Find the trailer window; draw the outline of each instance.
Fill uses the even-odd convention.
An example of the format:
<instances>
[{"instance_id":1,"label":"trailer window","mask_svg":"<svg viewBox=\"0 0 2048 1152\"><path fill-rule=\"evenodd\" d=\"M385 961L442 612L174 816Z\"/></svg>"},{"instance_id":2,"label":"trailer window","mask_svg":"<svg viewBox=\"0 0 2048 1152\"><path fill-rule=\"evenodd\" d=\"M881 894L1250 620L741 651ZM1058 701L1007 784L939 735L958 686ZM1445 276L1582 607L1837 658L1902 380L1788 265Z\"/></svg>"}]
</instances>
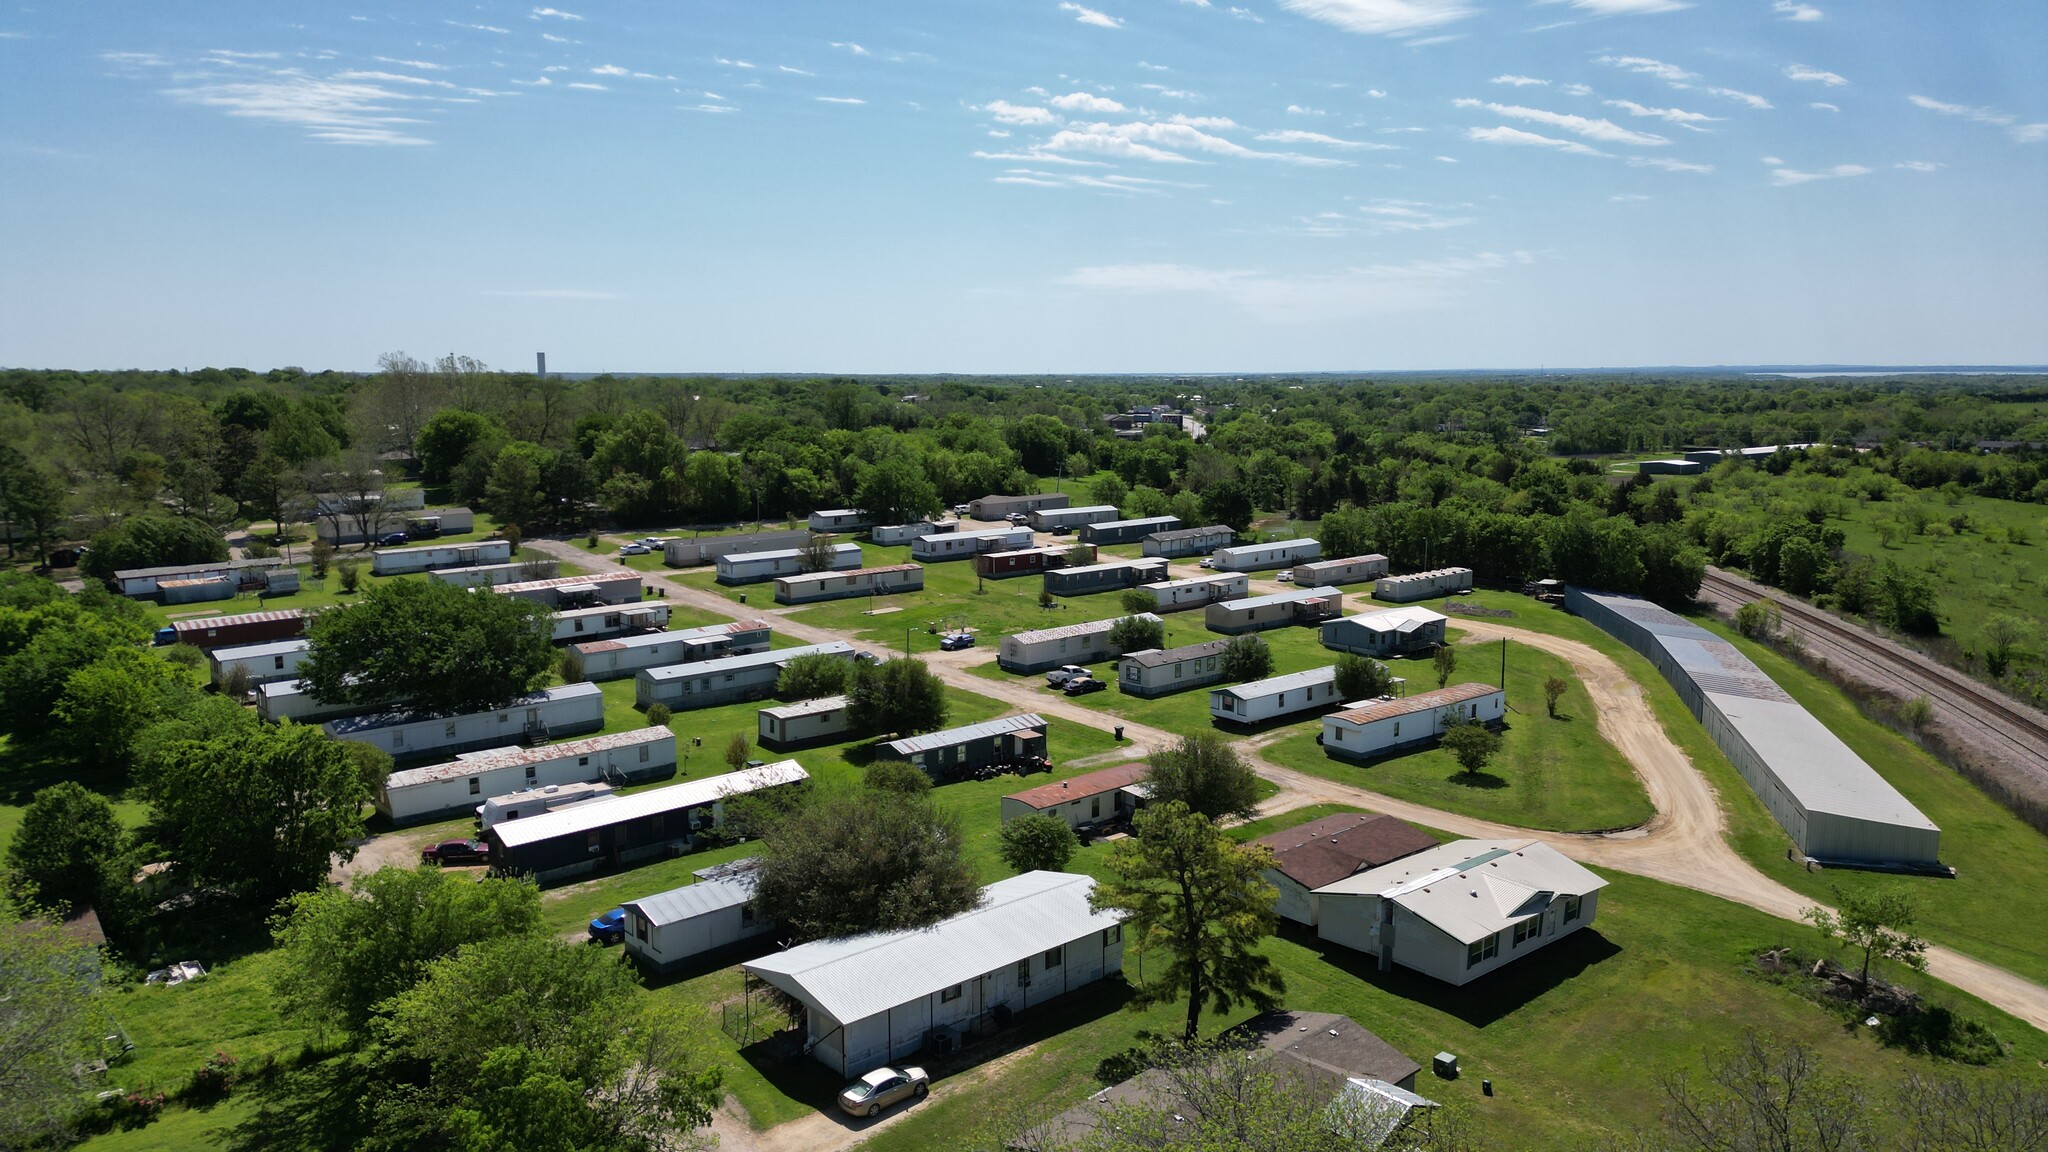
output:
<instances>
[{"instance_id":1,"label":"trailer window","mask_svg":"<svg viewBox=\"0 0 2048 1152\"><path fill-rule=\"evenodd\" d=\"M962 985L956 984L941 991L941 1002L948 1002L955 1001L961 998L962 994Z\"/></svg>"},{"instance_id":2,"label":"trailer window","mask_svg":"<svg viewBox=\"0 0 2048 1152\"><path fill-rule=\"evenodd\" d=\"M480 794L480 778L475 777L471 777L469 781L469 794L474 795Z\"/></svg>"}]
</instances>

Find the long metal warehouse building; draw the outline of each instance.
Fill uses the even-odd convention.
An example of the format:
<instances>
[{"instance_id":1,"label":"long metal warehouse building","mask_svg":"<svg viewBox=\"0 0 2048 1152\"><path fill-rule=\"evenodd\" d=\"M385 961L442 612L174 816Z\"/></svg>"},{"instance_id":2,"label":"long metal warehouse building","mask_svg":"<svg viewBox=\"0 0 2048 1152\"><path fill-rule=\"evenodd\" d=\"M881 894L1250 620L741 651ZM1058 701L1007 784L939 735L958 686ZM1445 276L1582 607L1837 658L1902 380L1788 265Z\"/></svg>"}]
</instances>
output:
<instances>
[{"instance_id":1,"label":"long metal warehouse building","mask_svg":"<svg viewBox=\"0 0 2048 1152\"><path fill-rule=\"evenodd\" d=\"M1729 642L1655 604L1632 596L1599 594L1568 587L1565 607L1641 652L1661 671L1805 856L1825 862L1930 867L1938 864L1939 828Z\"/></svg>"}]
</instances>

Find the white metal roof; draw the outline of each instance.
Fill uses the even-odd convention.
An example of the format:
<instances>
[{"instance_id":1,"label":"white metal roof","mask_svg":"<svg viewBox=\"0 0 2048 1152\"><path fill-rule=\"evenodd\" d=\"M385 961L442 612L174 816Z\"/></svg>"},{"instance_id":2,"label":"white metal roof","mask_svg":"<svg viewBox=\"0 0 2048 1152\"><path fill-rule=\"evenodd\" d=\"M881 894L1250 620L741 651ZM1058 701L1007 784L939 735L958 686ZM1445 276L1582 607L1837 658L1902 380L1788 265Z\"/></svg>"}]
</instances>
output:
<instances>
[{"instance_id":1,"label":"white metal roof","mask_svg":"<svg viewBox=\"0 0 2048 1152\"><path fill-rule=\"evenodd\" d=\"M1108 512L1114 514L1119 510L1114 506L1108 505L1089 505L1072 507L1038 509L1042 512L1074 514Z\"/></svg>"},{"instance_id":2,"label":"white metal roof","mask_svg":"<svg viewBox=\"0 0 2048 1152\"><path fill-rule=\"evenodd\" d=\"M1182 578L1146 584L1142 586L1149 590L1172 590L1200 585L1211 585L1221 583L1242 583L1249 580L1245 573L1225 573Z\"/></svg>"},{"instance_id":3,"label":"white metal roof","mask_svg":"<svg viewBox=\"0 0 2048 1152\"><path fill-rule=\"evenodd\" d=\"M848 580L865 576L870 577L900 572L923 571L919 564L887 565L846 570L822 571L779 577L776 582L786 587L792 587L812 583L822 583L835 580Z\"/></svg>"},{"instance_id":4,"label":"white metal roof","mask_svg":"<svg viewBox=\"0 0 2048 1152\"><path fill-rule=\"evenodd\" d=\"M1458 839L1379 867L1361 872L1316 890L1320 895L1382 895L1464 944L1472 944L1542 911L1551 896L1584 896L1605 887L1607 882L1539 840L1482 841Z\"/></svg>"},{"instance_id":5,"label":"white metal roof","mask_svg":"<svg viewBox=\"0 0 2048 1152\"><path fill-rule=\"evenodd\" d=\"M1407 633L1435 623L1449 621L1447 616L1421 606L1406 606L1347 617L1335 622L1363 628L1375 632L1398 632Z\"/></svg>"},{"instance_id":6,"label":"white metal roof","mask_svg":"<svg viewBox=\"0 0 2048 1152\"><path fill-rule=\"evenodd\" d=\"M673 679L712 676L765 665L774 665L807 655L849 653L854 651L853 646L841 640L825 643L737 655L693 663L672 665L640 670L637 675L659 682Z\"/></svg>"},{"instance_id":7,"label":"white metal roof","mask_svg":"<svg viewBox=\"0 0 2048 1152\"><path fill-rule=\"evenodd\" d=\"M309 650L310 642L302 638L214 649L209 657L216 662L226 662L240 660L259 659Z\"/></svg>"},{"instance_id":8,"label":"white metal roof","mask_svg":"<svg viewBox=\"0 0 2048 1152\"><path fill-rule=\"evenodd\" d=\"M494 770L531 764L536 765L601 753L607 751L673 741L674 733L665 726L655 726L532 748L509 746L460 755L453 761L392 772L387 778L387 789L395 789L475 775Z\"/></svg>"},{"instance_id":9,"label":"white metal roof","mask_svg":"<svg viewBox=\"0 0 2048 1152\"><path fill-rule=\"evenodd\" d=\"M579 651L591 654L648 647L656 647L673 642L705 641L750 632L771 630L771 623L766 620L749 620L738 622L647 633L592 641L573 646ZM621 611L625 606L612 606L610 611Z\"/></svg>"},{"instance_id":10,"label":"white metal roof","mask_svg":"<svg viewBox=\"0 0 2048 1152\"><path fill-rule=\"evenodd\" d=\"M1004 717L975 724L905 738L889 742L884 747L906 755L1028 729L1043 729L1046 723L1038 714L1026 713L1016 716Z\"/></svg>"},{"instance_id":11,"label":"white metal roof","mask_svg":"<svg viewBox=\"0 0 2048 1152\"><path fill-rule=\"evenodd\" d=\"M1119 529L1174 522L1179 522L1179 517L1168 515L1166 516L1146 517L1103 522L1090 526L1098 530Z\"/></svg>"},{"instance_id":12,"label":"white metal roof","mask_svg":"<svg viewBox=\"0 0 2048 1152\"><path fill-rule=\"evenodd\" d=\"M782 719L790 719L804 716L834 712L844 709L849 701L845 695L834 695L797 702L792 704L758 709L759 713Z\"/></svg>"},{"instance_id":13,"label":"white metal roof","mask_svg":"<svg viewBox=\"0 0 2048 1152\"><path fill-rule=\"evenodd\" d=\"M471 713L453 714L426 712L415 712L401 708L393 708L383 712L334 720L326 724L327 732L337 737L348 738L347 733L370 731L416 723L455 720L471 716L481 716L593 696L601 696L601 689L594 683L581 682L555 686L519 697L497 708L485 709ZM296 688L300 681L290 681Z\"/></svg>"},{"instance_id":14,"label":"white metal roof","mask_svg":"<svg viewBox=\"0 0 2048 1152\"><path fill-rule=\"evenodd\" d=\"M1240 700L1260 698L1285 692L1334 682L1336 668L1332 665L1222 688L1213 689L1212 692L1226 693Z\"/></svg>"},{"instance_id":15,"label":"white metal roof","mask_svg":"<svg viewBox=\"0 0 2048 1152\"><path fill-rule=\"evenodd\" d=\"M496 586L494 591L508 595L522 592L554 588L566 591L575 586L600 586L608 584L631 582L638 584L639 576L637 572L616 572L554 577L508 583ZM494 566L465 570L472 571L501 570L522 567L532 561L523 561L515 564Z\"/></svg>"},{"instance_id":16,"label":"white metal roof","mask_svg":"<svg viewBox=\"0 0 2048 1152\"><path fill-rule=\"evenodd\" d=\"M1410 582L1421 582L1449 576L1471 577L1471 569L1460 567L1447 568L1401 575L1381 576L1380 581L1389 582L1395 586Z\"/></svg>"},{"instance_id":17,"label":"white metal roof","mask_svg":"<svg viewBox=\"0 0 2048 1152\"><path fill-rule=\"evenodd\" d=\"M853 1022L939 992L1121 922L1120 912L1091 910L1087 900L1096 883L1090 876L1034 870L984 887L982 905L927 928L816 941L745 964L744 968L842 1023Z\"/></svg>"},{"instance_id":18,"label":"white metal roof","mask_svg":"<svg viewBox=\"0 0 2048 1152\"><path fill-rule=\"evenodd\" d=\"M1170 542L1185 539L1194 539L1218 535L1234 535L1233 530L1224 525L1210 525L1199 527L1167 530L1151 534L1152 539L1162 542ZM1167 518L1147 518L1154 520L1171 519Z\"/></svg>"},{"instance_id":19,"label":"white metal roof","mask_svg":"<svg viewBox=\"0 0 2048 1152\"><path fill-rule=\"evenodd\" d=\"M1332 586L1300 587L1269 594L1220 602L1221 607L1228 611L1243 611L1274 604L1298 602L1320 598L1337 598L1342 596L1342 589Z\"/></svg>"},{"instance_id":20,"label":"white metal roof","mask_svg":"<svg viewBox=\"0 0 2048 1152\"><path fill-rule=\"evenodd\" d=\"M1006 638L1006 642L1011 641L1026 645L1061 639L1068 639L1092 635L1110 630L1123 616L1046 629L1016 633ZM1157 616L1151 613L1138 613L1137 618L1155 622L1161 622Z\"/></svg>"},{"instance_id":21,"label":"white metal roof","mask_svg":"<svg viewBox=\"0 0 2048 1152\"><path fill-rule=\"evenodd\" d=\"M638 913L655 926L666 926L719 910L744 905L752 899L758 874L746 872L729 879L704 881L627 902L623 906Z\"/></svg>"},{"instance_id":22,"label":"white metal roof","mask_svg":"<svg viewBox=\"0 0 2048 1152\"><path fill-rule=\"evenodd\" d=\"M638 818L709 805L725 797L808 780L810 775L793 759L695 781L688 781L636 793L591 801L565 809L494 826L491 831L507 849L544 840L583 833Z\"/></svg>"},{"instance_id":23,"label":"white metal roof","mask_svg":"<svg viewBox=\"0 0 2048 1152\"><path fill-rule=\"evenodd\" d=\"M1326 722L1330 721L1362 725L1396 717L1429 712L1503 693L1503 689L1481 683L1466 683L1422 693L1415 696L1360 702L1325 718Z\"/></svg>"},{"instance_id":24,"label":"white metal roof","mask_svg":"<svg viewBox=\"0 0 2048 1152\"><path fill-rule=\"evenodd\" d=\"M1130 569L1150 570L1166 568L1168 561L1164 558L1144 558L1142 559L1122 559L1093 564L1052 570L1062 576L1072 576Z\"/></svg>"},{"instance_id":25,"label":"white metal roof","mask_svg":"<svg viewBox=\"0 0 2048 1152\"><path fill-rule=\"evenodd\" d=\"M1306 537L1259 544L1247 544L1219 550L1220 553L1230 557L1249 555L1271 550L1294 550L1308 545L1320 549L1320 542Z\"/></svg>"},{"instance_id":26,"label":"white metal roof","mask_svg":"<svg viewBox=\"0 0 2048 1152\"><path fill-rule=\"evenodd\" d=\"M807 553L805 549L780 549L768 551L733 553L719 558L718 564L729 566L767 561L774 562L799 558ZM830 545L830 554L835 560L850 553L859 554L859 546L854 543Z\"/></svg>"}]
</instances>

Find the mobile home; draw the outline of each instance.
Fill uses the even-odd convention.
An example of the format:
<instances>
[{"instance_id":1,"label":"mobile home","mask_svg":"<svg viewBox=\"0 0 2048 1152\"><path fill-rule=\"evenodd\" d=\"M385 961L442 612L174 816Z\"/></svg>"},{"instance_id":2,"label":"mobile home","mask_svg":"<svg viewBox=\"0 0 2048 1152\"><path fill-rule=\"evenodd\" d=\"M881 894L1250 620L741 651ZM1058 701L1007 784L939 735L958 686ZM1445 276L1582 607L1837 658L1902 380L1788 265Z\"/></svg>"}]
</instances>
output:
<instances>
[{"instance_id":1,"label":"mobile home","mask_svg":"<svg viewBox=\"0 0 2048 1152\"><path fill-rule=\"evenodd\" d=\"M772 696L783 666L789 661L806 655L826 655L852 662L855 650L849 643L836 642L724 657L706 661L640 669L636 675L636 701L641 708L660 702L675 711L692 710L743 701L758 700Z\"/></svg>"},{"instance_id":2,"label":"mobile home","mask_svg":"<svg viewBox=\"0 0 2048 1152\"><path fill-rule=\"evenodd\" d=\"M469 508L420 509L401 516L396 509L384 510L390 514L379 518L390 521L388 526L369 524L370 517L342 516L319 516L316 525L317 537L339 547L371 542L373 526L378 533L402 529L418 539L431 539L438 536L462 534L474 531L474 513Z\"/></svg>"},{"instance_id":3,"label":"mobile home","mask_svg":"<svg viewBox=\"0 0 2048 1152\"><path fill-rule=\"evenodd\" d=\"M1152 698L1217 683L1224 679L1222 655L1229 641L1215 640L1163 650L1151 649L1124 654L1118 661L1118 687L1121 692L1142 698Z\"/></svg>"},{"instance_id":4,"label":"mobile home","mask_svg":"<svg viewBox=\"0 0 2048 1152\"><path fill-rule=\"evenodd\" d=\"M202 617L174 622L172 626L176 643L207 649L245 645L297 638L304 635L309 616L300 609L279 610L235 615Z\"/></svg>"},{"instance_id":5,"label":"mobile home","mask_svg":"<svg viewBox=\"0 0 2048 1152\"><path fill-rule=\"evenodd\" d=\"M1141 560L1121 560L1098 564L1050 570L1043 574L1044 590L1058 597L1070 597L1131 588L1162 580L1167 574L1168 562L1162 558Z\"/></svg>"},{"instance_id":6,"label":"mobile home","mask_svg":"<svg viewBox=\"0 0 2048 1152\"><path fill-rule=\"evenodd\" d=\"M494 593L530 601L552 608L606 606L637 603L642 597L642 587L636 572L612 572L575 576L516 581L495 586Z\"/></svg>"},{"instance_id":7,"label":"mobile home","mask_svg":"<svg viewBox=\"0 0 2048 1152\"><path fill-rule=\"evenodd\" d=\"M559 570L559 561L530 559L524 561L429 570L428 575L432 579L462 587L494 587L517 583L535 583L556 577ZM603 577L578 577L576 581L586 581Z\"/></svg>"},{"instance_id":8,"label":"mobile home","mask_svg":"<svg viewBox=\"0 0 2048 1152\"><path fill-rule=\"evenodd\" d=\"M1038 715L1028 713L895 740L877 746L874 758L908 761L938 781L987 765L1046 759L1047 752L1046 722Z\"/></svg>"},{"instance_id":9,"label":"mobile home","mask_svg":"<svg viewBox=\"0 0 2048 1152\"><path fill-rule=\"evenodd\" d=\"M1376 581L1373 593L1375 599L1392 603L1405 603L1459 593L1470 592L1473 587L1473 572L1470 568L1455 567L1412 574L1382 577Z\"/></svg>"},{"instance_id":10,"label":"mobile home","mask_svg":"<svg viewBox=\"0 0 2048 1152\"><path fill-rule=\"evenodd\" d=\"M640 966L657 973L669 973L694 958L767 934L775 925L766 916L757 914L753 902L755 873L746 870L726 879L704 881L624 903L624 949Z\"/></svg>"},{"instance_id":11,"label":"mobile home","mask_svg":"<svg viewBox=\"0 0 2048 1152\"><path fill-rule=\"evenodd\" d=\"M866 511L858 509L832 509L813 511L808 518L808 530L813 533L837 533L864 530L872 527L872 519Z\"/></svg>"},{"instance_id":12,"label":"mobile home","mask_svg":"<svg viewBox=\"0 0 2048 1152\"><path fill-rule=\"evenodd\" d=\"M163 604L170 605L211 602L232 599L238 594L239 585L235 576L219 575L158 580L157 588Z\"/></svg>"},{"instance_id":13,"label":"mobile home","mask_svg":"<svg viewBox=\"0 0 2048 1152\"><path fill-rule=\"evenodd\" d=\"M1244 597L1248 591L1248 577L1241 573L1224 573L1151 583L1142 586L1157 597L1159 611L1166 612L1205 606L1220 601Z\"/></svg>"},{"instance_id":14,"label":"mobile home","mask_svg":"<svg viewBox=\"0 0 2048 1152\"><path fill-rule=\"evenodd\" d=\"M1093 523L1082 529L1080 534L1083 541L1095 545L1114 545L1141 542L1154 534L1179 530L1184 524L1179 518L1170 516L1144 518Z\"/></svg>"},{"instance_id":15,"label":"mobile home","mask_svg":"<svg viewBox=\"0 0 2048 1152\"><path fill-rule=\"evenodd\" d=\"M259 717L267 722L276 723L289 720L301 723L313 723L336 718L358 715L376 710L376 705L360 705L340 702L326 703L314 697L298 678L267 681L254 687L253 693Z\"/></svg>"},{"instance_id":16,"label":"mobile home","mask_svg":"<svg viewBox=\"0 0 2048 1152\"><path fill-rule=\"evenodd\" d=\"M1213 555L1216 570L1245 572L1285 568L1321 558L1321 545L1317 540L1302 538L1262 544L1249 544L1217 549Z\"/></svg>"},{"instance_id":17,"label":"mobile home","mask_svg":"<svg viewBox=\"0 0 2048 1152\"><path fill-rule=\"evenodd\" d=\"M276 558L234 560L188 565L121 570L115 573L113 582L123 596L140 598L158 595L163 581L228 577L238 590L241 586L261 587L263 572L284 567L283 560Z\"/></svg>"},{"instance_id":18,"label":"mobile home","mask_svg":"<svg viewBox=\"0 0 2048 1152\"><path fill-rule=\"evenodd\" d=\"M1275 863L1263 875L1280 893L1274 910L1279 917L1314 928L1319 921L1319 889L1359 873L1438 846L1438 839L1390 815L1345 811L1258 838L1251 843L1271 849Z\"/></svg>"},{"instance_id":19,"label":"mobile home","mask_svg":"<svg viewBox=\"0 0 2048 1152\"><path fill-rule=\"evenodd\" d=\"M1013 514L1026 514L1044 509L1066 508L1071 504L1070 497L1063 493L1040 493L1014 496L990 495L971 501L967 507L970 518L983 521L1001 521Z\"/></svg>"},{"instance_id":20,"label":"mobile home","mask_svg":"<svg viewBox=\"0 0 2048 1152\"><path fill-rule=\"evenodd\" d=\"M1053 815L1077 830L1120 819L1143 807L1150 795L1144 783L1150 773L1149 764L1127 763L1006 795L1001 802L1002 824L1027 815Z\"/></svg>"},{"instance_id":21,"label":"mobile home","mask_svg":"<svg viewBox=\"0 0 2048 1152\"><path fill-rule=\"evenodd\" d=\"M912 559L925 563L964 559L982 552L1012 551L1029 547L1034 537L1028 528L1018 527L1005 529L988 529L929 535L914 540L910 545Z\"/></svg>"},{"instance_id":22,"label":"mobile home","mask_svg":"<svg viewBox=\"0 0 2048 1152\"><path fill-rule=\"evenodd\" d=\"M923 568L916 564L900 564L831 572L821 572L775 578L775 599L777 603L795 605L821 601L921 591L924 585Z\"/></svg>"},{"instance_id":23,"label":"mobile home","mask_svg":"<svg viewBox=\"0 0 2048 1152\"><path fill-rule=\"evenodd\" d=\"M1419 605L1373 612L1324 622L1321 631L1321 644L1330 650L1379 657L1411 655L1430 652L1445 641L1448 617Z\"/></svg>"},{"instance_id":24,"label":"mobile home","mask_svg":"<svg viewBox=\"0 0 2048 1152\"><path fill-rule=\"evenodd\" d=\"M1004 579L1023 575L1038 574L1063 567L1074 561L1074 550L1066 546L1046 546L1003 551L983 552L972 557L977 575L989 579Z\"/></svg>"},{"instance_id":25,"label":"mobile home","mask_svg":"<svg viewBox=\"0 0 2048 1152\"><path fill-rule=\"evenodd\" d=\"M1304 713L1327 711L1342 704L1336 690L1334 665L1213 690L1210 694L1210 710L1214 721L1249 726Z\"/></svg>"},{"instance_id":26,"label":"mobile home","mask_svg":"<svg viewBox=\"0 0 2048 1152\"><path fill-rule=\"evenodd\" d=\"M480 829L486 831L503 821L528 818L571 805L613 797L615 790L611 784L601 781L532 787L489 798L476 808Z\"/></svg>"},{"instance_id":27,"label":"mobile home","mask_svg":"<svg viewBox=\"0 0 2048 1152\"><path fill-rule=\"evenodd\" d=\"M1356 703L1322 718L1322 747L1327 756L1340 759L1367 759L1439 738L1448 722L1476 721L1488 725L1500 723L1505 713L1504 690L1484 683L1466 683L1404 697Z\"/></svg>"},{"instance_id":28,"label":"mobile home","mask_svg":"<svg viewBox=\"0 0 2048 1152\"><path fill-rule=\"evenodd\" d=\"M438 544L374 549L371 554L371 570L373 575L384 576L427 572L432 570L474 567L490 564L504 564L512 559L513 547L510 541L499 539L464 543Z\"/></svg>"},{"instance_id":29,"label":"mobile home","mask_svg":"<svg viewBox=\"0 0 2048 1152\"><path fill-rule=\"evenodd\" d=\"M1298 585L1315 585L1338 586L1375 580L1387 574L1389 561L1384 555L1371 554L1346 558L1315 561L1296 565L1291 572L1292 581Z\"/></svg>"},{"instance_id":30,"label":"mobile home","mask_svg":"<svg viewBox=\"0 0 2048 1152\"><path fill-rule=\"evenodd\" d=\"M1120 514L1116 507L1105 505L1090 505L1076 507L1042 508L1028 513L1029 524L1037 532L1052 532L1059 529L1079 529L1104 522L1116 520Z\"/></svg>"},{"instance_id":31,"label":"mobile home","mask_svg":"<svg viewBox=\"0 0 2048 1152\"><path fill-rule=\"evenodd\" d=\"M697 663L729 656L765 652L771 644L771 623L764 619L743 621L586 642L573 647L583 662L584 678L596 682L634 674L644 668Z\"/></svg>"},{"instance_id":32,"label":"mobile home","mask_svg":"<svg viewBox=\"0 0 2048 1152\"><path fill-rule=\"evenodd\" d=\"M539 747L504 746L458 755L448 762L391 772L375 799L377 809L399 826L443 818L474 810L485 798L526 789L599 781L621 785L674 776L677 763L676 737L663 725Z\"/></svg>"},{"instance_id":33,"label":"mobile home","mask_svg":"<svg viewBox=\"0 0 2048 1152\"><path fill-rule=\"evenodd\" d=\"M257 644L216 648L209 652L210 682L219 689L226 678L239 671L251 687L279 680L295 679L309 649L309 642L303 639L290 639Z\"/></svg>"},{"instance_id":34,"label":"mobile home","mask_svg":"<svg viewBox=\"0 0 2048 1152\"><path fill-rule=\"evenodd\" d=\"M956 522L950 521L939 523L921 520L905 524L878 526L870 530L870 538L876 545L895 546L907 545L922 536L953 531L957 526Z\"/></svg>"},{"instance_id":35,"label":"mobile home","mask_svg":"<svg viewBox=\"0 0 2048 1152\"><path fill-rule=\"evenodd\" d=\"M398 759L415 759L482 748L496 748L597 731L604 726L604 701L600 688L588 682L556 686L516 699L502 709L450 716L421 715L404 709L328 721L323 727L334 738L372 744Z\"/></svg>"},{"instance_id":36,"label":"mobile home","mask_svg":"<svg viewBox=\"0 0 2048 1152\"><path fill-rule=\"evenodd\" d=\"M1210 525L1193 528L1179 528L1153 532L1144 538L1142 545L1144 555L1177 558L1210 554L1218 549L1230 546L1234 540L1234 531L1225 525Z\"/></svg>"},{"instance_id":37,"label":"mobile home","mask_svg":"<svg viewBox=\"0 0 2048 1152\"><path fill-rule=\"evenodd\" d=\"M757 742L764 747L783 749L842 740L850 736L853 730L845 696L829 696L760 709L757 713Z\"/></svg>"},{"instance_id":38,"label":"mobile home","mask_svg":"<svg viewBox=\"0 0 2048 1152\"><path fill-rule=\"evenodd\" d=\"M808 547L763 552L737 553L720 557L715 562L717 583L729 585L739 585L765 582L776 578L804 573L814 560ZM826 550L827 571L844 571L861 568L863 561L859 545L849 543L828 546Z\"/></svg>"},{"instance_id":39,"label":"mobile home","mask_svg":"<svg viewBox=\"0 0 2048 1152\"><path fill-rule=\"evenodd\" d=\"M1337 616L1342 612L1341 591L1334 587L1297 587L1273 594L1212 603L1205 610L1205 625L1209 630L1227 635L1232 635L1295 625L1313 625Z\"/></svg>"},{"instance_id":40,"label":"mobile home","mask_svg":"<svg viewBox=\"0 0 2048 1152\"><path fill-rule=\"evenodd\" d=\"M606 604L582 608L559 609L553 614L552 641L558 644L656 632L666 629L670 616L670 605L662 600L635 604L630 607Z\"/></svg>"},{"instance_id":41,"label":"mobile home","mask_svg":"<svg viewBox=\"0 0 2048 1152\"><path fill-rule=\"evenodd\" d=\"M735 554L800 548L808 542L810 534L805 528L723 536L700 537L666 540L662 545L665 564L671 567L690 567L713 563L722 557Z\"/></svg>"},{"instance_id":42,"label":"mobile home","mask_svg":"<svg viewBox=\"0 0 2048 1152\"><path fill-rule=\"evenodd\" d=\"M1114 618L1046 629L1016 633L1001 639L998 656L998 666L1007 671L1021 673L1035 672L1070 664L1087 664L1116 657L1121 653L1108 636L1118 619ZM1159 617L1150 613L1140 613L1138 618L1159 622Z\"/></svg>"}]
</instances>

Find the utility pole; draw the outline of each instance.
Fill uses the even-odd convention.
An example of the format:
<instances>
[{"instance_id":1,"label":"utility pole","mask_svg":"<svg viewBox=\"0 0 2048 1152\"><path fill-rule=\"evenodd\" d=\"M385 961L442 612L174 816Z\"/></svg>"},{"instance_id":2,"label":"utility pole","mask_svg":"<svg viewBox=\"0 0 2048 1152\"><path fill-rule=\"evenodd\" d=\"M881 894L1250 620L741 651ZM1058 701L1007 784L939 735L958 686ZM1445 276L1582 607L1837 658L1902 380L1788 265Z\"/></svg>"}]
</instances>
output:
<instances>
[{"instance_id":1,"label":"utility pole","mask_svg":"<svg viewBox=\"0 0 2048 1152\"><path fill-rule=\"evenodd\" d=\"M1500 675L1499 686L1504 692L1507 649L1507 640L1504 636L1501 640Z\"/></svg>"}]
</instances>

